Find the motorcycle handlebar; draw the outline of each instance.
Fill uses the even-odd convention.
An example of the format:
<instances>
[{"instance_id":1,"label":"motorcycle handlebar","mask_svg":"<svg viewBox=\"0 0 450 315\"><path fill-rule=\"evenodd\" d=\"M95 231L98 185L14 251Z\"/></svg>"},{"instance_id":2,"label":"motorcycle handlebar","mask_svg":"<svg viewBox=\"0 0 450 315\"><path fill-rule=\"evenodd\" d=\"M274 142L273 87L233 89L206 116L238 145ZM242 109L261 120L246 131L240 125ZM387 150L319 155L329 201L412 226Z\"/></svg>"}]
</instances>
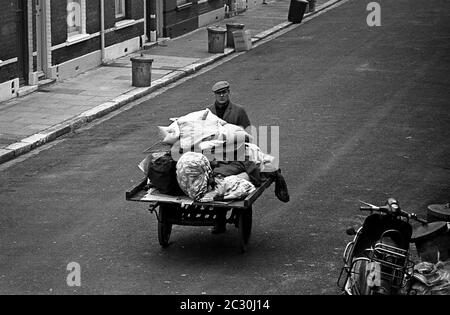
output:
<instances>
[{"instance_id":1,"label":"motorcycle handlebar","mask_svg":"<svg viewBox=\"0 0 450 315\"><path fill-rule=\"evenodd\" d=\"M428 223L426 220L419 218L416 214L412 213L411 214L402 210L394 211L389 208L389 206L360 206L360 211L377 211L382 213L398 215L409 219L413 219L423 224L427 224Z\"/></svg>"},{"instance_id":2,"label":"motorcycle handlebar","mask_svg":"<svg viewBox=\"0 0 450 315\"><path fill-rule=\"evenodd\" d=\"M373 209L372 207L366 206L360 206L360 211L373 211L378 209Z\"/></svg>"}]
</instances>

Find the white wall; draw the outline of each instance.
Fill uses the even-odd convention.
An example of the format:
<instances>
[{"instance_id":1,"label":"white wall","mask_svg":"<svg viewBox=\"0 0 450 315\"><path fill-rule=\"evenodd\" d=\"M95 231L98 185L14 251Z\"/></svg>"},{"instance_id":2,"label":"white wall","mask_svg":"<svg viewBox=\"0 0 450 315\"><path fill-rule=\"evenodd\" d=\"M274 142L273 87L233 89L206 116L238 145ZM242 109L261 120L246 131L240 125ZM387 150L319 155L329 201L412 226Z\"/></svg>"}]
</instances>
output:
<instances>
[{"instance_id":1,"label":"white wall","mask_svg":"<svg viewBox=\"0 0 450 315\"><path fill-rule=\"evenodd\" d=\"M1 83L0 84L0 102L8 100L17 96L17 92L19 88L19 80L20 79L16 78L15 79Z\"/></svg>"}]
</instances>

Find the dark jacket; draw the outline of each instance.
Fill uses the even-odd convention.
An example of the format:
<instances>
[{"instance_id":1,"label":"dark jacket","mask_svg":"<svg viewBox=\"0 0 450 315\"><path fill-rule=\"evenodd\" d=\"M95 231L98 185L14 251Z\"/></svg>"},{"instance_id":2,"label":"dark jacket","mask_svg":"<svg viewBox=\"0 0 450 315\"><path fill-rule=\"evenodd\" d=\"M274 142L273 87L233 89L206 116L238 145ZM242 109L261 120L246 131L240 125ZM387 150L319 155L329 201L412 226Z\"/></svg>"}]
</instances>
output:
<instances>
[{"instance_id":1,"label":"dark jacket","mask_svg":"<svg viewBox=\"0 0 450 315\"><path fill-rule=\"evenodd\" d=\"M251 125L250 121L246 112L241 106L235 104L230 101L226 109L222 118L224 120L228 123L229 123L243 127L244 129ZM217 115L215 104L212 105L208 107L210 111L216 115Z\"/></svg>"}]
</instances>

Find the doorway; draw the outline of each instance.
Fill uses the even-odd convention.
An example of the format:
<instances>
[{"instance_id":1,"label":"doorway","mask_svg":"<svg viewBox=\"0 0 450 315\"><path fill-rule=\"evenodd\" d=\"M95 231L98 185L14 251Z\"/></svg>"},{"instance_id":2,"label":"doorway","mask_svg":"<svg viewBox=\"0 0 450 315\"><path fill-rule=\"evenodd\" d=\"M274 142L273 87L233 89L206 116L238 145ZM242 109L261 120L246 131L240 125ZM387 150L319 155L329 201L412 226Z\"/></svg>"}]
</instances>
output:
<instances>
[{"instance_id":1,"label":"doorway","mask_svg":"<svg viewBox=\"0 0 450 315\"><path fill-rule=\"evenodd\" d=\"M36 0L36 39L37 61L37 71L39 79L45 78L48 71L48 64L47 47L47 43L46 14L46 0Z\"/></svg>"},{"instance_id":2,"label":"doorway","mask_svg":"<svg viewBox=\"0 0 450 315\"><path fill-rule=\"evenodd\" d=\"M147 28L146 33L148 38L152 38L151 32L155 32L156 38L163 37L163 12L164 0L146 0L147 10Z\"/></svg>"},{"instance_id":3,"label":"doorway","mask_svg":"<svg viewBox=\"0 0 450 315\"><path fill-rule=\"evenodd\" d=\"M163 0L153 0L156 1L156 30L157 38L163 37Z\"/></svg>"},{"instance_id":4,"label":"doorway","mask_svg":"<svg viewBox=\"0 0 450 315\"><path fill-rule=\"evenodd\" d=\"M17 56L18 60L17 63L18 67L17 72L19 79L19 85L21 86L27 84L28 70L28 41L27 30L28 32L27 23L27 0L18 0L16 3L16 26Z\"/></svg>"}]
</instances>

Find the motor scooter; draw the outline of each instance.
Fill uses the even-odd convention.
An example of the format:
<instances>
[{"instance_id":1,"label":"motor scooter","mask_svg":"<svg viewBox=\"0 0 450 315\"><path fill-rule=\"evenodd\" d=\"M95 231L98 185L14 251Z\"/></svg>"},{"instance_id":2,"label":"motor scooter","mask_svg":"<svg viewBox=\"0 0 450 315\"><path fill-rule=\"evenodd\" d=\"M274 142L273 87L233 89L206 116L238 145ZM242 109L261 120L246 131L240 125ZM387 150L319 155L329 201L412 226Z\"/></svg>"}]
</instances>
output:
<instances>
[{"instance_id":1,"label":"motor scooter","mask_svg":"<svg viewBox=\"0 0 450 315\"><path fill-rule=\"evenodd\" d=\"M343 294L354 295L389 295L408 294L409 290L408 285L412 276L414 264L410 256L410 245L413 229L409 221L413 219L426 226L427 221L418 217L413 213L409 213L402 210L397 200L393 198L389 198L384 206L377 206L361 201L365 205L360 207L360 211L370 211L363 224L357 231L353 228L347 229L347 234L355 237L346 246L343 255L344 266L341 270L338 280L338 286Z\"/></svg>"}]
</instances>

